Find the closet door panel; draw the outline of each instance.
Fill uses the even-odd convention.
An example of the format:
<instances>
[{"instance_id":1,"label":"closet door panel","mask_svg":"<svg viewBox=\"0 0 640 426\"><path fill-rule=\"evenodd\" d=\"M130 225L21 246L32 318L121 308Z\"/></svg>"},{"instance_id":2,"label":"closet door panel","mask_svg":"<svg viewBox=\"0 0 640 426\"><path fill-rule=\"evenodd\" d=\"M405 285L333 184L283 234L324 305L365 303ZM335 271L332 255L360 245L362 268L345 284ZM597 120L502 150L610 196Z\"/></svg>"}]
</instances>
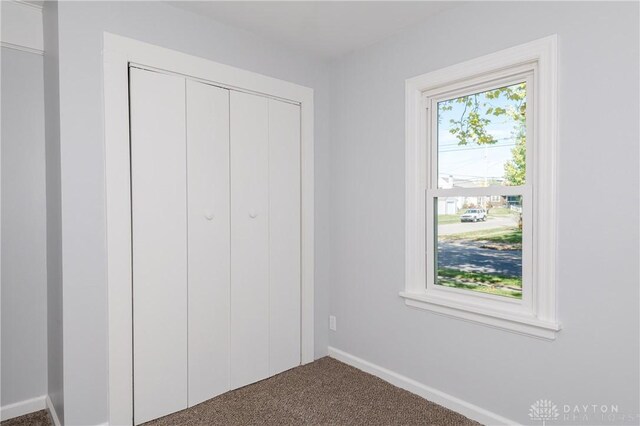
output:
<instances>
[{"instance_id":1,"label":"closet door panel","mask_svg":"<svg viewBox=\"0 0 640 426\"><path fill-rule=\"evenodd\" d=\"M269 176L268 161L269 157L268 142L268 100L263 97L230 91L231 179L231 385L233 389L269 377L269 235L268 182Z\"/></svg>"},{"instance_id":2,"label":"closet door panel","mask_svg":"<svg viewBox=\"0 0 640 426\"><path fill-rule=\"evenodd\" d=\"M185 100L185 79L131 68L130 73L132 224L133 271L134 381L134 412L136 424L187 408L187 250Z\"/></svg>"},{"instance_id":3,"label":"closet door panel","mask_svg":"<svg viewBox=\"0 0 640 426\"><path fill-rule=\"evenodd\" d=\"M270 286L269 308L270 312L270 376L300 365L300 167L300 106L269 99L269 214L270 219L269 238L270 264L269 270Z\"/></svg>"},{"instance_id":4,"label":"closet door panel","mask_svg":"<svg viewBox=\"0 0 640 426\"><path fill-rule=\"evenodd\" d=\"M230 245L229 188L229 91L224 89L192 81L187 81L187 171L188 193L188 366L189 407L229 390Z\"/></svg>"}]
</instances>

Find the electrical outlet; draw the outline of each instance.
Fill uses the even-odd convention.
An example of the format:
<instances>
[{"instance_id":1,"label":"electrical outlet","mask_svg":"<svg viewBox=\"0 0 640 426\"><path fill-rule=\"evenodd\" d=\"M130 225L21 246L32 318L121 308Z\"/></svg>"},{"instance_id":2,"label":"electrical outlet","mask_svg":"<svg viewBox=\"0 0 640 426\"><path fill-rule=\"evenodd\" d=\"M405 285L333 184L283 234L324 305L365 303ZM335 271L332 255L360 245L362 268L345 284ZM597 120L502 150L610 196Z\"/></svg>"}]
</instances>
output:
<instances>
[{"instance_id":1,"label":"electrical outlet","mask_svg":"<svg viewBox=\"0 0 640 426\"><path fill-rule=\"evenodd\" d=\"M333 331L336 331L336 317L332 315L330 315L329 318L329 329Z\"/></svg>"}]
</instances>

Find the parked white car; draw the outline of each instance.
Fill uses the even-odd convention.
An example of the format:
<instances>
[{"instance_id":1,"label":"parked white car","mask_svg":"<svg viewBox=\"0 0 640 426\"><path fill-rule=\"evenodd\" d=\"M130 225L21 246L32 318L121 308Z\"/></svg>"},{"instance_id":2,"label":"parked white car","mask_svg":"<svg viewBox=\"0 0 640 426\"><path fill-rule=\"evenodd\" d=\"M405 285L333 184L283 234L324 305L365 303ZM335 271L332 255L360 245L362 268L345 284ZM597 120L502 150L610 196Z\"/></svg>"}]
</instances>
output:
<instances>
[{"instance_id":1,"label":"parked white car","mask_svg":"<svg viewBox=\"0 0 640 426\"><path fill-rule=\"evenodd\" d=\"M487 216L485 209L468 209L460 216L461 222L469 222L486 221Z\"/></svg>"}]
</instances>

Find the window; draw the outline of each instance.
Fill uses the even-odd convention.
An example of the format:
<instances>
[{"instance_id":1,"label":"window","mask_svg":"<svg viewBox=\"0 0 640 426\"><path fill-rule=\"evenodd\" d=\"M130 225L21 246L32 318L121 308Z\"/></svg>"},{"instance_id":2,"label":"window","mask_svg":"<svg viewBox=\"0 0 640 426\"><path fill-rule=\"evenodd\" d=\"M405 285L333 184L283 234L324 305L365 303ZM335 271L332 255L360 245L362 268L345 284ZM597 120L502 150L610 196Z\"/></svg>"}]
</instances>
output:
<instances>
[{"instance_id":1,"label":"window","mask_svg":"<svg viewBox=\"0 0 640 426\"><path fill-rule=\"evenodd\" d=\"M494 82L490 89L465 88L458 94L445 93L431 96L425 92L424 105L430 115L433 154L427 168L431 173L427 193L427 215L434 217L433 238L427 238L427 284L523 300L523 283L530 277L523 277L523 259L529 255L530 244L522 245L530 229L530 209L523 209L523 201L530 205L531 184L526 179L526 157L528 129L527 118L527 89L533 76L529 73L500 82ZM509 204L493 200L513 197L513 203ZM433 276L429 267L433 264Z\"/></svg>"},{"instance_id":2,"label":"window","mask_svg":"<svg viewBox=\"0 0 640 426\"><path fill-rule=\"evenodd\" d=\"M552 339L560 328L556 316L555 249L556 242L555 197L555 154L556 150L555 109L555 37L550 37L407 80L407 164L406 289L401 294L409 305L526 334Z\"/></svg>"}]
</instances>

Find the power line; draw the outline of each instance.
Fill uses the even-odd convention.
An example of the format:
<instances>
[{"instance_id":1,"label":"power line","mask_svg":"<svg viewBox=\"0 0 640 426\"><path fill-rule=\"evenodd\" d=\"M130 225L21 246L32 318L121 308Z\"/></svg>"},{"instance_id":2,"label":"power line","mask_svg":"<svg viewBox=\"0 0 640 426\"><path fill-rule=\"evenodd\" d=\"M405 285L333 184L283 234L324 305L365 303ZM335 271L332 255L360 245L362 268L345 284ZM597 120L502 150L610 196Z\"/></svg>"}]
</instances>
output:
<instances>
[{"instance_id":1,"label":"power line","mask_svg":"<svg viewBox=\"0 0 640 426\"><path fill-rule=\"evenodd\" d=\"M514 147L518 144L514 143L512 144L494 145L486 146L482 146L466 148L453 149L443 150L439 150L438 153L445 153L452 152L465 151L482 149L510 147Z\"/></svg>"},{"instance_id":2,"label":"power line","mask_svg":"<svg viewBox=\"0 0 640 426\"><path fill-rule=\"evenodd\" d=\"M459 142L455 142L454 143L440 144L437 146L441 147L458 146L462 146L464 145L460 145ZM496 141L516 140L517 140L517 138L512 136L512 137L497 138ZM491 145L494 146L496 145Z\"/></svg>"}]
</instances>

